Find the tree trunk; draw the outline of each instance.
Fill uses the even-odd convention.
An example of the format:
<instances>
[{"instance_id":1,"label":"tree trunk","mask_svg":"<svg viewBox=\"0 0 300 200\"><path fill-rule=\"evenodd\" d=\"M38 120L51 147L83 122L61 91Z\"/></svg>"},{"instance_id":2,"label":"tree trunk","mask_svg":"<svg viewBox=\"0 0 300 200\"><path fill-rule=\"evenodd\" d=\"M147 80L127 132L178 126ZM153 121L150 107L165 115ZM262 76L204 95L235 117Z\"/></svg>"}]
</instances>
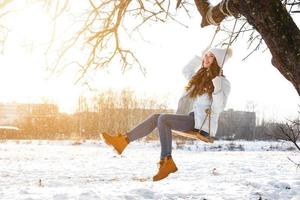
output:
<instances>
[{"instance_id":1,"label":"tree trunk","mask_svg":"<svg viewBox=\"0 0 300 200\"><path fill-rule=\"evenodd\" d=\"M280 0L229 0L228 7L231 13L235 16L239 14L243 15L252 26L259 32L269 49L272 55L272 63L280 72L283 76L293 84L299 95L300 95L300 32L287 10ZM206 19L206 14L208 10L209 3L205 0L195 0L196 5L202 17L202 27L209 25ZM216 23L220 23L226 16L219 10L221 2L212 9L212 17ZM228 10L223 5L225 14L229 14Z\"/></svg>"}]
</instances>

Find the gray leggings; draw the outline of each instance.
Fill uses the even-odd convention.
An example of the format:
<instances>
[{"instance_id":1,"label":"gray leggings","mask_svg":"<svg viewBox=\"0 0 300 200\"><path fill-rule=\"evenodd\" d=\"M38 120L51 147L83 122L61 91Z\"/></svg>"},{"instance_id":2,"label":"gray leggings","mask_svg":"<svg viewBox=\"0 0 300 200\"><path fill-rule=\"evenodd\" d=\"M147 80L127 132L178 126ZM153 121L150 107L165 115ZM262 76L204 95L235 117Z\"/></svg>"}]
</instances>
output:
<instances>
[{"instance_id":1,"label":"gray leggings","mask_svg":"<svg viewBox=\"0 0 300 200\"><path fill-rule=\"evenodd\" d=\"M145 136L149 134L157 127L159 132L161 147L161 159L167 156L170 156L172 151L172 134L171 129L182 131L188 131L194 129L194 114L190 113L189 115L175 114L154 114L149 117L145 120L139 124L127 133L127 136L130 142L134 141Z\"/></svg>"}]
</instances>

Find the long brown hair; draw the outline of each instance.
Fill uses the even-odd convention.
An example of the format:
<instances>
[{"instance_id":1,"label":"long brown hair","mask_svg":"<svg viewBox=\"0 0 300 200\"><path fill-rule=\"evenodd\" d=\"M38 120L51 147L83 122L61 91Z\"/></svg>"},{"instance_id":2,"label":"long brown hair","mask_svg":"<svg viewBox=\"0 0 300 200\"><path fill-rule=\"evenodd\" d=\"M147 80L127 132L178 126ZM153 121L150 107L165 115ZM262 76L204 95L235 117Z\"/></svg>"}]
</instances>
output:
<instances>
[{"instance_id":1,"label":"long brown hair","mask_svg":"<svg viewBox=\"0 0 300 200\"><path fill-rule=\"evenodd\" d=\"M191 79L188 84L185 88L186 91L188 91L192 88L193 89L189 92L189 96L193 98L194 98L199 95L201 95L205 93L208 93L209 97L212 97L212 94L214 90L214 87L212 81L215 77L219 75L220 71L221 68L219 67L215 58L212 64L209 68L205 68L203 65L203 61L202 64L202 66Z\"/></svg>"}]
</instances>

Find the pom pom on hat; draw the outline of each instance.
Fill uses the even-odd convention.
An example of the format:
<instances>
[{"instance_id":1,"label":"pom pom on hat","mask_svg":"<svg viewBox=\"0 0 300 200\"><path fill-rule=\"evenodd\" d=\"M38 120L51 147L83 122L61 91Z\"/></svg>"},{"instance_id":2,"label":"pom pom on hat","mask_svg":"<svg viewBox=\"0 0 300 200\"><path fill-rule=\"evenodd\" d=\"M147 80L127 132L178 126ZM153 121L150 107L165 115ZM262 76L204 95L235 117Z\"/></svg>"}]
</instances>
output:
<instances>
[{"instance_id":1,"label":"pom pom on hat","mask_svg":"<svg viewBox=\"0 0 300 200\"><path fill-rule=\"evenodd\" d=\"M226 53L226 49L220 48L207 48L204 53L209 52L213 53L219 66L222 67L224 66L222 66L224 58L224 57ZM232 55L232 50L229 48L228 48L226 57L225 58L224 65L225 63ZM203 55L204 57L204 54Z\"/></svg>"}]
</instances>

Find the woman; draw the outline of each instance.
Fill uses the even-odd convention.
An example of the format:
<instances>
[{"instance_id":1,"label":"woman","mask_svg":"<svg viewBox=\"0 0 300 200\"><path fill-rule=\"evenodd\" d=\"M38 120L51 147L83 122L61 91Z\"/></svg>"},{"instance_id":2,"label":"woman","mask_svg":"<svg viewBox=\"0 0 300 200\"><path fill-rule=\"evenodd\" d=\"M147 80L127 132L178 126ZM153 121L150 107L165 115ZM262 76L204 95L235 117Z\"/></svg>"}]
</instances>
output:
<instances>
[{"instance_id":1,"label":"woman","mask_svg":"<svg viewBox=\"0 0 300 200\"><path fill-rule=\"evenodd\" d=\"M159 164L159 169L156 175L153 176L153 181L158 181L177 171L176 165L171 156L172 146L172 129L180 131L188 131L201 129L198 133L208 137L214 137L216 133L218 123L219 113L223 111L226 104L227 98L230 91L230 82L223 76L221 67L224 59L225 62L231 55L225 49L211 48L206 52L202 58L198 57L194 58L183 70L184 76L189 80L188 84L185 88L185 91L180 100L176 114L154 114L125 134L120 134L115 136L105 133L102 134L103 138L107 144L112 145L120 155L129 143L138 139L144 137L153 131L157 127L159 132L161 147L161 154ZM210 127L205 117L207 113L210 113L211 117Z\"/></svg>"}]
</instances>

